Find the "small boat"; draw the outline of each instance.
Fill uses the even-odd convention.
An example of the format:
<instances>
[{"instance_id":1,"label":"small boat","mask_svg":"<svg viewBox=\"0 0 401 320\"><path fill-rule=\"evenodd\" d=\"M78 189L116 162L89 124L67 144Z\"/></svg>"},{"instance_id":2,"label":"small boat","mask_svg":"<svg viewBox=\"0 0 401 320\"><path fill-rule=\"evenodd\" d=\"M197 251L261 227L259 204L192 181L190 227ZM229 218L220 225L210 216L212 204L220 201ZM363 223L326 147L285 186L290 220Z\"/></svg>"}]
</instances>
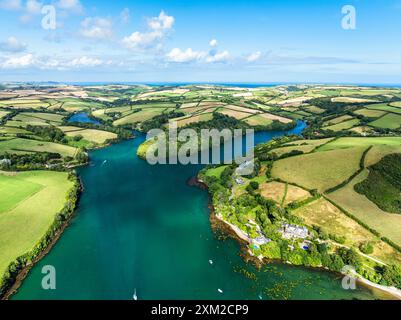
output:
<instances>
[{"instance_id":1,"label":"small boat","mask_svg":"<svg viewBox=\"0 0 401 320\"><path fill-rule=\"evenodd\" d=\"M107 160L104 160L102 164L102 166L106 164L107 162Z\"/></svg>"},{"instance_id":2,"label":"small boat","mask_svg":"<svg viewBox=\"0 0 401 320\"><path fill-rule=\"evenodd\" d=\"M213 265L214 261L213 263L213 260L209 260L209 264L212 265Z\"/></svg>"},{"instance_id":3,"label":"small boat","mask_svg":"<svg viewBox=\"0 0 401 320\"><path fill-rule=\"evenodd\" d=\"M222 289L218 289L218 292L222 294L223 294L223 290Z\"/></svg>"},{"instance_id":4,"label":"small boat","mask_svg":"<svg viewBox=\"0 0 401 320\"><path fill-rule=\"evenodd\" d=\"M135 301L138 300L137 293L136 292L136 288L134 292L133 298Z\"/></svg>"},{"instance_id":5,"label":"small boat","mask_svg":"<svg viewBox=\"0 0 401 320\"><path fill-rule=\"evenodd\" d=\"M260 300L263 300L262 294L259 294L258 297Z\"/></svg>"}]
</instances>

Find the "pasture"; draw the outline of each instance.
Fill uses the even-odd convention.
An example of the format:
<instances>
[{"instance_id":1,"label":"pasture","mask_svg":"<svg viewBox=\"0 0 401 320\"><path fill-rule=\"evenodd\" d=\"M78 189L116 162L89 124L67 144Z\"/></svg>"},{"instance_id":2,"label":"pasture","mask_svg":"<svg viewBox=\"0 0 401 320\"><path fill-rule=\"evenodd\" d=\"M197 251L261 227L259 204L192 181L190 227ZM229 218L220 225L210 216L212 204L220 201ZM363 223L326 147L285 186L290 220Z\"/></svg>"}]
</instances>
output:
<instances>
[{"instance_id":1,"label":"pasture","mask_svg":"<svg viewBox=\"0 0 401 320\"><path fill-rule=\"evenodd\" d=\"M56 143L50 142L41 141L19 138L15 138L7 140L3 141L0 141L0 154L8 153L21 154L25 154L35 152L41 152L58 153L64 157L68 156L73 157L77 154L77 149L73 147Z\"/></svg>"},{"instance_id":2,"label":"pasture","mask_svg":"<svg viewBox=\"0 0 401 320\"><path fill-rule=\"evenodd\" d=\"M334 150L322 152L316 152L299 156L295 156L276 161L274 163L272 171L272 176L277 179L298 185L309 190L316 189L321 192L334 187L346 180L358 171L361 157L366 148L360 147L355 148Z\"/></svg>"},{"instance_id":3,"label":"pasture","mask_svg":"<svg viewBox=\"0 0 401 320\"><path fill-rule=\"evenodd\" d=\"M374 121L369 123L370 126L386 129L399 129L401 126L401 115L399 115L390 113Z\"/></svg>"},{"instance_id":4,"label":"pasture","mask_svg":"<svg viewBox=\"0 0 401 320\"><path fill-rule=\"evenodd\" d=\"M368 170L364 170L346 186L334 192L327 195L328 198L346 210L354 216L384 236L388 238L397 244L401 246L401 234L400 230L401 222L401 215L388 213L380 209L372 202L368 200L365 196L358 193L354 190L355 183L356 184L363 181L368 177Z\"/></svg>"},{"instance_id":5,"label":"pasture","mask_svg":"<svg viewBox=\"0 0 401 320\"><path fill-rule=\"evenodd\" d=\"M73 187L73 183L67 179L68 173L44 171L33 171L29 172L22 172L13 174L0 172L0 253L0 278L10 263L20 256L30 251L40 240L45 234L54 220L56 215L63 208L68 191Z\"/></svg>"}]
</instances>

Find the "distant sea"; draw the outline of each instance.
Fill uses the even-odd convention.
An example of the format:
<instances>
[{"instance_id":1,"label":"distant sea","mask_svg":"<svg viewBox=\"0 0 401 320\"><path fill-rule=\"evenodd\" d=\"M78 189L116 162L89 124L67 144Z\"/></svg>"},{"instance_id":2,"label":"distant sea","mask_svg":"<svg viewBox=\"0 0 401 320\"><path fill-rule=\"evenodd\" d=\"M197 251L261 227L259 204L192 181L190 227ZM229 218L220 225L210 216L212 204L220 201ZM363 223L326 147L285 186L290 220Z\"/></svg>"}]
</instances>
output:
<instances>
[{"instance_id":1,"label":"distant sea","mask_svg":"<svg viewBox=\"0 0 401 320\"><path fill-rule=\"evenodd\" d=\"M81 86L112 85L112 84L129 85L138 85L161 86L174 86L197 85L214 85L235 87L252 88L265 87L269 87L283 85L343 85L352 86L375 87L401 88L401 84L388 84L366 83L362 84L358 83L306 83L281 82L273 83L275 82L265 83L229 82L66 82L65 84Z\"/></svg>"}]
</instances>

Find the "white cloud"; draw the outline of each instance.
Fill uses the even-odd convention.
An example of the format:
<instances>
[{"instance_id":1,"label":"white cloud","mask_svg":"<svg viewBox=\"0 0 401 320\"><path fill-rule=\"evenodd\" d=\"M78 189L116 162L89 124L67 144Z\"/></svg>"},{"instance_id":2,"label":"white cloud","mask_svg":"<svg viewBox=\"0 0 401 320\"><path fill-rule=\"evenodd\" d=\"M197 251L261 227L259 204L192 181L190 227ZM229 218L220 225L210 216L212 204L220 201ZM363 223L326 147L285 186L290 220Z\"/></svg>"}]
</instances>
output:
<instances>
[{"instance_id":1,"label":"white cloud","mask_svg":"<svg viewBox=\"0 0 401 320\"><path fill-rule=\"evenodd\" d=\"M0 65L3 69L12 69L25 68L33 65L35 62L34 56L31 54L27 54L19 57L10 57L8 58L2 63Z\"/></svg>"},{"instance_id":2,"label":"white cloud","mask_svg":"<svg viewBox=\"0 0 401 320\"><path fill-rule=\"evenodd\" d=\"M89 17L84 19L81 23L81 27L80 34L86 38L97 39L106 39L111 38L113 34L112 27L112 23L110 19L97 17Z\"/></svg>"},{"instance_id":3,"label":"white cloud","mask_svg":"<svg viewBox=\"0 0 401 320\"><path fill-rule=\"evenodd\" d=\"M184 51L178 48L173 48L166 56L168 61L174 62L178 62L182 63L185 62L189 62L199 60L206 56L206 52L196 51L192 50L192 48L189 48Z\"/></svg>"},{"instance_id":4,"label":"white cloud","mask_svg":"<svg viewBox=\"0 0 401 320\"><path fill-rule=\"evenodd\" d=\"M259 51L252 53L246 57L246 60L249 62L254 62L260 59L262 55L263 54Z\"/></svg>"},{"instance_id":5,"label":"white cloud","mask_svg":"<svg viewBox=\"0 0 401 320\"><path fill-rule=\"evenodd\" d=\"M66 11L70 11L74 12L79 13L83 12L83 7L79 0L59 0L56 4L58 8L62 9Z\"/></svg>"},{"instance_id":6,"label":"white cloud","mask_svg":"<svg viewBox=\"0 0 401 320\"><path fill-rule=\"evenodd\" d=\"M150 19L149 18L148 24L149 28L155 31L163 32L172 28L175 21L174 17L166 15L164 11L161 11L158 17L154 17Z\"/></svg>"},{"instance_id":7,"label":"white cloud","mask_svg":"<svg viewBox=\"0 0 401 320\"><path fill-rule=\"evenodd\" d=\"M17 38L13 37L9 37L6 41L2 42L0 42L0 51L13 52L20 52L26 50L27 45L26 44L26 43L19 41Z\"/></svg>"},{"instance_id":8,"label":"white cloud","mask_svg":"<svg viewBox=\"0 0 401 320\"><path fill-rule=\"evenodd\" d=\"M41 10L43 6L43 3L40 2L35 0L27 0L26 5L26 10L28 14L36 15L37 14L41 13Z\"/></svg>"},{"instance_id":9,"label":"white cloud","mask_svg":"<svg viewBox=\"0 0 401 320\"><path fill-rule=\"evenodd\" d=\"M121 11L120 16L121 22L124 24L128 23L130 20L130 10L127 8L125 8Z\"/></svg>"},{"instance_id":10,"label":"white cloud","mask_svg":"<svg viewBox=\"0 0 401 320\"><path fill-rule=\"evenodd\" d=\"M210 63L225 62L229 60L230 59L230 55L228 51L226 50L227 51L219 52L213 55L209 55L206 59L206 62Z\"/></svg>"},{"instance_id":11,"label":"white cloud","mask_svg":"<svg viewBox=\"0 0 401 320\"><path fill-rule=\"evenodd\" d=\"M134 32L130 35L123 38L122 43L125 47L132 50L145 49L159 46L161 41L168 33L172 29L175 20L174 17L166 15L162 10L158 17L154 17L148 20L148 30L145 32L140 32L138 31Z\"/></svg>"},{"instance_id":12,"label":"white cloud","mask_svg":"<svg viewBox=\"0 0 401 320\"><path fill-rule=\"evenodd\" d=\"M216 39L212 39L209 43L210 46L213 47L217 47L218 45L218 41Z\"/></svg>"},{"instance_id":13,"label":"white cloud","mask_svg":"<svg viewBox=\"0 0 401 320\"><path fill-rule=\"evenodd\" d=\"M67 63L67 66L76 67L94 67L103 64L103 61L97 58L93 58L85 56L81 56L83 57L76 58Z\"/></svg>"},{"instance_id":14,"label":"white cloud","mask_svg":"<svg viewBox=\"0 0 401 320\"><path fill-rule=\"evenodd\" d=\"M0 69L14 69L31 68L35 68L43 70L64 70L75 69L90 68L97 67L102 65L106 65L110 66L114 63L110 59L106 62L96 57L80 56L72 58L67 59L63 57L46 56L36 57L30 53L18 57L12 56L5 58L4 62L0 63Z\"/></svg>"},{"instance_id":15,"label":"white cloud","mask_svg":"<svg viewBox=\"0 0 401 320\"><path fill-rule=\"evenodd\" d=\"M22 8L21 0L1 0L0 3L0 9L7 10L21 10Z\"/></svg>"}]
</instances>

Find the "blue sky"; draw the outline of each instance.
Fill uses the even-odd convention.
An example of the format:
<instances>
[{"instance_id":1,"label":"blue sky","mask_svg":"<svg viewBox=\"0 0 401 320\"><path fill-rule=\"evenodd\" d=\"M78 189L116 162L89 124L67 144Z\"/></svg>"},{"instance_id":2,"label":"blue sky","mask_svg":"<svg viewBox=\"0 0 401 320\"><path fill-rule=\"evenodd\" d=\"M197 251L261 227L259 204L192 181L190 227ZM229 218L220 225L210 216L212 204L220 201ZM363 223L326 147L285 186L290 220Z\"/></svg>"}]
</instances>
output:
<instances>
[{"instance_id":1,"label":"blue sky","mask_svg":"<svg viewBox=\"0 0 401 320\"><path fill-rule=\"evenodd\" d=\"M0 81L61 81L86 82L90 81L169 82L241 82L245 83L304 82L401 84L401 0L319 0L210 1L172 0L157 1L151 0L123 0L105 1L83 0L0 0ZM353 5L356 13L356 29L347 30L342 27L343 5ZM55 29L43 28L42 21L45 16L41 11L46 5L51 5L56 14Z\"/></svg>"}]
</instances>

